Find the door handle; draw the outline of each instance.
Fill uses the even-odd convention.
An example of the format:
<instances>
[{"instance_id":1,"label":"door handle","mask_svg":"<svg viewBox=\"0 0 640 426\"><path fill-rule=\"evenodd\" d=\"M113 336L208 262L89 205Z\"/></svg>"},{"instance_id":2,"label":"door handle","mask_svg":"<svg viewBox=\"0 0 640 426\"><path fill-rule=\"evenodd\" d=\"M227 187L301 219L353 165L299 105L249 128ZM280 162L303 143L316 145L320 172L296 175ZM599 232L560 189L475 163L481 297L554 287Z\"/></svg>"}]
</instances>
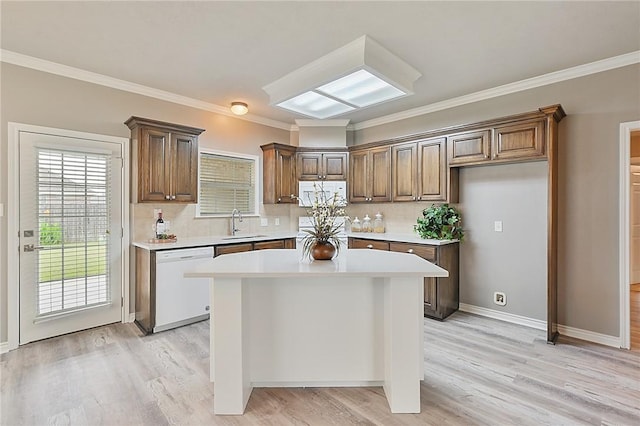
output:
<instances>
[{"instance_id":1,"label":"door handle","mask_svg":"<svg viewBox=\"0 0 640 426\"><path fill-rule=\"evenodd\" d=\"M35 251L44 249L44 246L37 246L33 244L25 244L24 247L24 252L33 252Z\"/></svg>"}]
</instances>

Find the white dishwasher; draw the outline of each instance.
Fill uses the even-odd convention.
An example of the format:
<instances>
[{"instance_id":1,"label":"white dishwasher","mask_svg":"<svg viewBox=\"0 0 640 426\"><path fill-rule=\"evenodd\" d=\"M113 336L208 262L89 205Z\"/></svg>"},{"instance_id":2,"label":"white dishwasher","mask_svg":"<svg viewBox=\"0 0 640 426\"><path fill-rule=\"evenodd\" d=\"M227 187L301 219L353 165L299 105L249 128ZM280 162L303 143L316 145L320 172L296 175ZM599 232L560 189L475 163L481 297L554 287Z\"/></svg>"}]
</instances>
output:
<instances>
[{"instance_id":1,"label":"white dishwasher","mask_svg":"<svg viewBox=\"0 0 640 426\"><path fill-rule=\"evenodd\" d=\"M153 331L157 332L204 320L209 318L209 286L210 280L206 278L185 278L184 273L193 270L207 260L213 258L213 248L209 247L184 249L156 251L156 301L155 324Z\"/></svg>"}]
</instances>

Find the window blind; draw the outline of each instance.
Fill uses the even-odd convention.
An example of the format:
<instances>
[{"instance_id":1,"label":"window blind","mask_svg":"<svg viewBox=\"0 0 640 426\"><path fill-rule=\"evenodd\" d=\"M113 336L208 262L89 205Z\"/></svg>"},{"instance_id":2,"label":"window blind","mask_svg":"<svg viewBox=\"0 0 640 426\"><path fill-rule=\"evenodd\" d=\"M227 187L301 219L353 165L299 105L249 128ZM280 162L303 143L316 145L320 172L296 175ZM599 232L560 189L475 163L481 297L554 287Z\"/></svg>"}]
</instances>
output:
<instances>
[{"instance_id":1,"label":"window blind","mask_svg":"<svg viewBox=\"0 0 640 426\"><path fill-rule=\"evenodd\" d=\"M47 149L38 149L36 171L39 232L39 242L42 247L38 252L38 273L37 314L44 315L78 309L110 302L109 257L109 225L111 169L109 156L91 153L81 153Z\"/></svg>"},{"instance_id":2,"label":"window blind","mask_svg":"<svg viewBox=\"0 0 640 426\"><path fill-rule=\"evenodd\" d=\"M241 213L252 214L256 213L256 180L255 175L256 171L255 160L218 154L206 153L200 153L200 180L199 211L201 216L227 214L231 213L233 209L238 209Z\"/></svg>"}]
</instances>

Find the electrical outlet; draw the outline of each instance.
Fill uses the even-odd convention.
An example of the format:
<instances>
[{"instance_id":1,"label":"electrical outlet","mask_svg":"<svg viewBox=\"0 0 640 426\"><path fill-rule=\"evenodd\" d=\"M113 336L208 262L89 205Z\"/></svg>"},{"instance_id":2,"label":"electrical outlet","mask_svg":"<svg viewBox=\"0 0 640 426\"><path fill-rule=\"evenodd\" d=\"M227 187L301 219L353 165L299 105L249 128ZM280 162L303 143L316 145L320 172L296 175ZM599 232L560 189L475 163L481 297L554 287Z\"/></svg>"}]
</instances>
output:
<instances>
[{"instance_id":1,"label":"electrical outlet","mask_svg":"<svg viewBox=\"0 0 640 426\"><path fill-rule=\"evenodd\" d=\"M277 216L274 221L275 226L279 226L280 224L280 220Z\"/></svg>"},{"instance_id":2,"label":"electrical outlet","mask_svg":"<svg viewBox=\"0 0 640 426\"><path fill-rule=\"evenodd\" d=\"M268 218L261 218L260 220L260 224L263 228L264 227L268 226Z\"/></svg>"},{"instance_id":3,"label":"electrical outlet","mask_svg":"<svg viewBox=\"0 0 640 426\"><path fill-rule=\"evenodd\" d=\"M506 294L503 292L494 292L494 303L501 306L505 306L506 304Z\"/></svg>"},{"instance_id":4,"label":"electrical outlet","mask_svg":"<svg viewBox=\"0 0 640 426\"><path fill-rule=\"evenodd\" d=\"M494 231L497 232L503 232L503 222L501 221L495 221L494 224Z\"/></svg>"}]
</instances>

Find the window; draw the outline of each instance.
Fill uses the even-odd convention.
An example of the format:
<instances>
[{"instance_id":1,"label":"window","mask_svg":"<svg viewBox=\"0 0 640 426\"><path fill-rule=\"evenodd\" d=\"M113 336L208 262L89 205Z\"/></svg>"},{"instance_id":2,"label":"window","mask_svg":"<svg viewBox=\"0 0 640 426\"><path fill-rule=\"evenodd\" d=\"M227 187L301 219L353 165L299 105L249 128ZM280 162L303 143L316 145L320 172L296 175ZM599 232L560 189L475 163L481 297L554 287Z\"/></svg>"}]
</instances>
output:
<instances>
[{"instance_id":1,"label":"window","mask_svg":"<svg viewBox=\"0 0 640 426\"><path fill-rule=\"evenodd\" d=\"M257 215L257 203L256 177L258 162L258 156L246 156L242 155L202 151L200 155L199 178L199 201L196 215L202 217L224 215L230 215L233 209L238 209L242 214Z\"/></svg>"}]
</instances>

